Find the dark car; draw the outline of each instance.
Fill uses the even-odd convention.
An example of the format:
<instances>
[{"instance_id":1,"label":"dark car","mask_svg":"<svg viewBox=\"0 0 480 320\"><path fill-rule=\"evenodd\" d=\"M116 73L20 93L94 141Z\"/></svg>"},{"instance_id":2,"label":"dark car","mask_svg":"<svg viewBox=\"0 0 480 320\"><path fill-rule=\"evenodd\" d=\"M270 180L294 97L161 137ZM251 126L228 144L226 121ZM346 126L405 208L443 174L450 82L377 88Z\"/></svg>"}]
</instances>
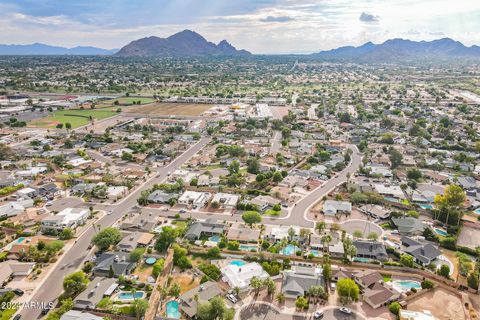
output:
<instances>
[{"instance_id":1,"label":"dark car","mask_svg":"<svg viewBox=\"0 0 480 320\"><path fill-rule=\"evenodd\" d=\"M51 308L45 307L47 308L42 309L41 314L42 315L47 315L49 313L50 309Z\"/></svg>"},{"instance_id":2,"label":"dark car","mask_svg":"<svg viewBox=\"0 0 480 320\"><path fill-rule=\"evenodd\" d=\"M13 319L14 320L20 320L22 318L20 314L18 314L14 316Z\"/></svg>"},{"instance_id":3,"label":"dark car","mask_svg":"<svg viewBox=\"0 0 480 320\"><path fill-rule=\"evenodd\" d=\"M18 289L14 289L13 291L16 295L21 296L24 294L24 291L20 289L16 288Z\"/></svg>"}]
</instances>

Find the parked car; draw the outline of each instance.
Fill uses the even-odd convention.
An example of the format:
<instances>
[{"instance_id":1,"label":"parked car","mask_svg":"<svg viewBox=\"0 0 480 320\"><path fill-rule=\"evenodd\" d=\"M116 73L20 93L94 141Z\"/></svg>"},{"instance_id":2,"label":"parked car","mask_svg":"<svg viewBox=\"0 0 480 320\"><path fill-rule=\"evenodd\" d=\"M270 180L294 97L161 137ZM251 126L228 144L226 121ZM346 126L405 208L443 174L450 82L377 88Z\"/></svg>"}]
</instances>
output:
<instances>
[{"instance_id":1,"label":"parked car","mask_svg":"<svg viewBox=\"0 0 480 320\"><path fill-rule=\"evenodd\" d=\"M13 291L16 295L21 296L24 294L24 291L20 289L16 288L18 289L14 289Z\"/></svg>"},{"instance_id":2,"label":"parked car","mask_svg":"<svg viewBox=\"0 0 480 320\"><path fill-rule=\"evenodd\" d=\"M18 314L14 316L13 319L14 320L20 320L22 318L20 314Z\"/></svg>"},{"instance_id":3,"label":"parked car","mask_svg":"<svg viewBox=\"0 0 480 320\"><path fill-rule=\"evenodd\" d=\"M226 297L228 300L235 304L235 303L238 301L236 297L231 294L227 294Z\"/></svg>"},{"instance_id":4,"label":"parked car","mask_svg":"<svg viewBox=\"0 0 480 320\"><path fill-rule=\"evenodd\" d=\"M352 312L352 310L348 308L344 307L343 307L339 309L341 310L340 311L346 314L351 314Z\"/></svg>"},{"instance_id":5,"label":"parked car","mask_svg":"<svg viewBox=\"0 0 480 320\"><path fill-rule=\"evenodd\" d=\"M314 314L314 319L321 319L325 316L324 315L323 311L316 311Z\"/></svg>"}]
</instances>

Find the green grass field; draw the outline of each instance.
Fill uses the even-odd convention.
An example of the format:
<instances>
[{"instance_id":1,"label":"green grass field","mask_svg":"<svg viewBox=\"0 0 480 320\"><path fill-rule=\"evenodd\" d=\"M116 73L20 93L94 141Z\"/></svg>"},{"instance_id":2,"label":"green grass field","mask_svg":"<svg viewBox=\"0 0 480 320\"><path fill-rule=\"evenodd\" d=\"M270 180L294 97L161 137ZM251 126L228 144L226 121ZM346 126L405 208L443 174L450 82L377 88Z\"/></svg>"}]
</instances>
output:
<instances>
[{"instance_id":1,"label":"green grass field","mask_svg":"<svg viewBox=\"0 0 480 320\"><path fill-rule=\"evenodd\" d=\"M28 125L30 127L47 128L55 128L61 122L64 126L67 122L71 124L73 128L77 128L86 125L90 123L90 117L96 120L100 120L108 118L114 116L118 114L115 110L115 108L108 108L110 109L94 110L91 109L87 110L65 110L55 111L51 113L47 117L29 122Z\"/></svg>"},{"instance_id":2,"label":"green grass field","mask_svg":"<svg viewBox=\"0 0 480 320\"><path fill-rule=\"evenodd\" d=\"M153 98L143 97L123 97L115 99L103 102L109 103L113 105L116 100L117 102L118 100L119 104L126 105L132 105L135 101L135 103L139 101L140 101L140 105L141 104L153 103L155 101Z\"/></svg>"}]
</instances>

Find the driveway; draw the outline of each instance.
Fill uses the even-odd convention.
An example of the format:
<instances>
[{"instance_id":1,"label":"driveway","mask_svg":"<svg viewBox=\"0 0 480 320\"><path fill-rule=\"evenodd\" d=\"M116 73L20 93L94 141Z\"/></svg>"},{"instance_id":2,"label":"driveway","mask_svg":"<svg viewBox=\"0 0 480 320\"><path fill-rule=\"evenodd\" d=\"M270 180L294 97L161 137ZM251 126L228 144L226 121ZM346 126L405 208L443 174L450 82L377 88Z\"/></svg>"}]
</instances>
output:
<instances>
[{"instance_id":1,"label":"driveway","mask_svg":"<svg viewBox=\"0 0 480 320\"><path fill-rule=\"evenodd\" d=\"M349 220L341 224L341 228L351 235L356 231L358 231L362 232L363 236L363 237L367 237L369 233L374 232L378 235L379 239L382 236L383 232L382 228L375 224L375 223L364 220Z\"/></svg>"}]
</instances>

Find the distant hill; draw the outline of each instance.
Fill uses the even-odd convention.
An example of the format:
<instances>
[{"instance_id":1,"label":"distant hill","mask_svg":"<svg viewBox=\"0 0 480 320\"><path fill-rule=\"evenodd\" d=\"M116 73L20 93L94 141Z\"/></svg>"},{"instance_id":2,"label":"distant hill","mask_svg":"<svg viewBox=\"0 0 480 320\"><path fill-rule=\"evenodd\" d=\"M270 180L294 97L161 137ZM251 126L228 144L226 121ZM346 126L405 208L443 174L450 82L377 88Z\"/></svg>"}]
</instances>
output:
<instances>
[{"instance_id":1,"label":"distant hill","mask_svg":"<svg viewBox=\"0 0 480 320\"><path fill-rule=\"evenodd\" d=\"M381 44L375 44L368 42L361 46L357 47L349 46L341 47L336 49L314 53L312 56L320 58L331 59L356 59L368 61L389 61L413 59L446 58L460 58L469 57L480 58L480 46L475 46L467 47L460 42L447 38L430 41L415 41L400 39L394 39L388 40Z\"/></svg>"},{"instance_id":2,"label":"distant hill","mask_svg":"<svg viewBox=\"0 0 480 320\"><path fill-rule=\"evenodd\" d=\"M84 46L80 46L72 48L68 48L53 46L48 45L39 43L27 45L10 45L0 44L0 55L111 55L115 53L119 49L108 50L94 47Z\"/></svg>"},{"instance_id":3,"label":"distant hill","mask_svg":"<svg viewBox=\"0 0 480 320\"><path fill-rule=\"evenodd\" d=\"M153 36L133 41L118 51L115 56L125 57L140 56L246 56L251 55L250 51L238 50L225 40L221 41L218 45L208 41L198 33L190 30L185 30L166 38L161 38Z\"/></svg>"}]
</instances>

